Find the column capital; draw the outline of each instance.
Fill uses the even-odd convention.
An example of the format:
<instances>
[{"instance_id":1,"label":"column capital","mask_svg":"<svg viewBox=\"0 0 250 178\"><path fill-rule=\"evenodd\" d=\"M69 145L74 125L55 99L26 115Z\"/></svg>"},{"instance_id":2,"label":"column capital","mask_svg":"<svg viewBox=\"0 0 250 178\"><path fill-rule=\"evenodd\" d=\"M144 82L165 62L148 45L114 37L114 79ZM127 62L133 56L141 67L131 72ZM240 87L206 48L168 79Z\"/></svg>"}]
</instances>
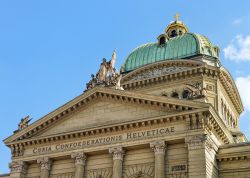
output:
<instances>
[{"instance_id":1,"label":"column capital","mask_svg":"<svg viewBox=\"0 0 250 178\"><path fill-rule=\"evenodd\" d=\"M50 170L51 168L51 164L52 162L50 158L46 157L41 157L43 158L38 158L37 163L40 164L41 168L41 170Z\"/></svg>"},{"instance_id":2,"label":"column capital","mask_svg":"<svg viewBox=\"0 0 250 178\"><path fill-rule=\"evenodd\" d=\"M19 173L26 174L27 172L28 164L23 161L14 161L10 163L9 164L9 168L11 169L11 173Z\"/></svg>"},{"instance_id":3,"label":"column capital","mask_svg":"<svg viewBox=\"0 0 250 178\"><path fill-rule=\"evenodd\" d=\"M113 155L113 160L123 160L123 159L125 152L122 147L114 147L116 148L111 148L109 149L109 153Z\"/></svg>"},{"instance_id":4,"label":"column capital","mask_svg":"<svg viewBox=\"0 0 250 178\"><path fill-rule=\"evenodd\" d=\"M166 146L165 141L157 141L150 143L150 147L154 150L155 154L165 154L165 152L167 145Z\"/></svg>"},{"instance_id":5,"label":"column capital","mask_svg":"<svg viewBox=\"0 0 250 178\"><path fill-rule=\"evenodd\" d=\"M212 150L217 151L218 149L218 147L214 142L208 135L204 134L200 135L186 136L185 141L187 145L189 150L192 150L199 149L207 147L209 150L214 149Z\"/></svg>"},{"instance_id":6,"label":"column capital","mask_svg":"<svg viewBox=\"0 0 250 178\"><path fill-rule=\"evenodd\" d=\"M87 157L84 152L74 152L71 154L71 158L74 159L75 159L75 165L85 165Z\"/></svg>"}]
</instances>

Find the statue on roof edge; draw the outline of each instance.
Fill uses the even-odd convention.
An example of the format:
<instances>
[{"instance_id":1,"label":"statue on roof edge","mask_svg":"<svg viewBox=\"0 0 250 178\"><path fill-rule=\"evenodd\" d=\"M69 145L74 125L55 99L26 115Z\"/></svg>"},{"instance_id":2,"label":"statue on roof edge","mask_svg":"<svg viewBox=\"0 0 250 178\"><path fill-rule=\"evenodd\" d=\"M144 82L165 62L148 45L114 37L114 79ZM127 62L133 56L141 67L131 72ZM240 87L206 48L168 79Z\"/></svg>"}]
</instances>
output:
<instances>
[{"instance_id":1,"label":"statue on roof edge","mask_svg":"<svg viewBox=\"0 0 250 178\"><path fill-rule=\"evenodd\" d=\"M104 57L102 63L100 64L100 68L96 75L92 74L91 77L92 77L90 81L86 84L86 90L88 90L94 88L95 86L110 87L114 87L115 89L119 89L123 90L123 89L120 85L120 83L122 76L121 74L118 74L115 68L116 56L116 50L114 50L111 60L108 62Z\"/></svg>"}]
</instances>

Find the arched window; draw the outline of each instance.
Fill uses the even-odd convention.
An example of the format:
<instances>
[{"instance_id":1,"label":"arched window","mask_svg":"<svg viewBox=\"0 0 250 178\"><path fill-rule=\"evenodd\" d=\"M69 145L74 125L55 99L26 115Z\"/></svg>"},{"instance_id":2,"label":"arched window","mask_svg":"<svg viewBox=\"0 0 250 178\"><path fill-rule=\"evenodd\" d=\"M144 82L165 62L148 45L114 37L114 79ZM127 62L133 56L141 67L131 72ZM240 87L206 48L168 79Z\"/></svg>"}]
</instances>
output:
<instances>
[{"instance_id":1,"label":"arched window","mask_svg":"<svg viewBox=\"0 0 250 178\"><path fill-rule=\"evenodd\" d=\"M171 94L171 97L175 98L179 98L179 94L175 91Z\"/></svg>"},{"instance_id":2,"label":"arched window","mask_svg":"<svg viewBox=\"0 0 250 178\"><path fill-rule=\"evenodd\" d=\"M184 90L182 96L184 99L189 99L190 97L190 91L186 90Z\"/></svg>"},{"instance_id":3,"label":"arched window","mask_svg":"<svg viewBox=\"0 0 250 178\"><path fill-rule=\"evenodd\" d=\"M225 104L223 108L224 117L223 117L225 121L226 119L226 108Z\"/></svg>"},{"instance_id":4,"label":"arched window","mask_svg":"<svg viewBox=\"0 0 250 178\"><path fill-rule=\"evenodd\" d=\"M176 30L172 30L170 36L170 37L174 37L178 35L177 34Z\"/></svg>"},{"instance_id":5,"label":"arched window","mask_svg":"<svg viewBox=\"0 0 250 178\"><path fill-rule=\"evenodd\" d=\"M162 45L166 43L166 38L163 36L162 36L159 41L159 44Z\"/></svg>"},{"instance_id":6,"label":"arched window","mask_svg":"<svg viewBox=\"0 0 250 178\"><path fill-rule=\"evenodd\" d=\"M221 99L221 111L223 117L224 115L224 110L223 101Z\"/></svg>"}]
</instances>

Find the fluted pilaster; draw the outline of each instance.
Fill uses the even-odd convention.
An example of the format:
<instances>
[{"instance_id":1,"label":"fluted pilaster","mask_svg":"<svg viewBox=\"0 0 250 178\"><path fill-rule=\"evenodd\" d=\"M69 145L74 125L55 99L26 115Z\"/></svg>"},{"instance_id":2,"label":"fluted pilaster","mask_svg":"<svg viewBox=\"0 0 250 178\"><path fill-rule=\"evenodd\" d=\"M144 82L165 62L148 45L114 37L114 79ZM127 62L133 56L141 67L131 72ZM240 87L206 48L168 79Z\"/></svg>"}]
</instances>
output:
<instances>
[{"instance_id":1,"label":"fluted pilaster","mask_svg":"<svg viewBox=\"0 0 250 178\"><path fill-rule=\"evenodd\" d=\"M11 177L16 178L24 178L27 172L28 165L23 161L13 161L13 162L9 164L9 167L11 171Z\"/></svg>"},{"instance_id":2,"label":"fluted pilaster","mask_svg":"<svg viewBox=\"0 0 250 178\"><path fill-rule=\"evenodd\" d=\"M164 178L165 176L165 156L166 146L165 141L158 141L150 143L150 147L153 149L155 156L155 178Z\"/></svg>"},{"instance_id":3,"label":"fluted pilaster","mask_svg":"<svg viewBox=\"0 0 250 178\"><path fill-rule=\"evenodd\" d=\"M75 176L73 177L78 178L83 178L84 176L86 161L87 158L85 154L83 153L85 152L75 152L71 154L71 158L75 160Z\"/></svg>"},{"instance_id":4,"label":"fluted pilaster","mask_svg":"<svg viewBox=\"0 0 250 178\"><path fill-rule=\"evenodd\" d=\"M40 178L49 178L49 176L51 168L52 160L47 157L42 157L44 158L39 158L37 161L37 162L40 166L41 171L40 174Z\"/></svg>"},{"instance_id":5,"label":"fluted pilaster","mask_svg":"<svg viewBox=\"0 0 250 178\"><path fill-rule=\"evenodd\" d=\"M118 147L114 148L110 148L109 150L109 153L112 154L113 158L113 178L122 178L122 167L123 159L125 152L122 147Z\"/></svg>"}]
</instances>

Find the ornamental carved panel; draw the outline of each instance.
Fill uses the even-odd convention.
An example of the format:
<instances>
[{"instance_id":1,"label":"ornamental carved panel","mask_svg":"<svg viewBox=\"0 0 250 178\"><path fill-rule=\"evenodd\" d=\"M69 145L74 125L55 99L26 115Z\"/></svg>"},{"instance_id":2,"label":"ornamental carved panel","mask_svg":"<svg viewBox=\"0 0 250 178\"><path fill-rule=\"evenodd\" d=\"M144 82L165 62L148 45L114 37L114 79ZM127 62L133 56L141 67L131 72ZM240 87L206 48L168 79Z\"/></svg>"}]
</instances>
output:
<instances>
[{"instance_id":1,"label":"ornamental carved panel","mask_svg":"<svg viewBox=\"0 0 250 178\"><path fill-rule=\"evenodd\" d=\"M190 69L190 67L184 67L170 66L172 67L166 66L161 66L163 67L155 68L150 70L144 71L144 72L132 77L130 80L131 81L143 80L144 79L152 78L164 75L169 74L175 73L183 71Z\"/></svg>"},{"instance_id":2,"label":"ornamental carved panel","mask_svg":"<svg viewBox=\"0 0 250 178\"><path fill-rule=\"evenodd\" d=\"M153 178L154 176L154 164L150 163L146 164L140 164L128 166L125 166L123 170L123 178Z\"/></svg>"},{"instance_id":3,"label":"ornamental carved panel","mask_svg":"<svg viewBox=\"0 0 250 178\"><path fill-rule=\"evenodd\" d=\"M65 173L59 174L51 175L51 178L74 178L74 173L72 172L70 173Z\"/></svg>"},{"instance_id":4,"label":"ornamental carved panel","mask_svg":"<svg viewBox=\"0 0 250 178\"><path fill-rule=\"evenodd\" d=\"M98 169L88 170L87 173L87 178L112 178L112 168L105 168L103 169Z\"/></svg>"},{"instance_id":5,"label":"ornamental carved panel","mask_svg":"<svg viewBox=\"0 0 250 178\"><path fill-rule=\"evenodd\" d=\"M170 168L169 173L170 171L170 178L186 178L188 177L187 170L187 164L175 164L177 165L172 165L168 168Z\"/></svg>"}]
</instances>

